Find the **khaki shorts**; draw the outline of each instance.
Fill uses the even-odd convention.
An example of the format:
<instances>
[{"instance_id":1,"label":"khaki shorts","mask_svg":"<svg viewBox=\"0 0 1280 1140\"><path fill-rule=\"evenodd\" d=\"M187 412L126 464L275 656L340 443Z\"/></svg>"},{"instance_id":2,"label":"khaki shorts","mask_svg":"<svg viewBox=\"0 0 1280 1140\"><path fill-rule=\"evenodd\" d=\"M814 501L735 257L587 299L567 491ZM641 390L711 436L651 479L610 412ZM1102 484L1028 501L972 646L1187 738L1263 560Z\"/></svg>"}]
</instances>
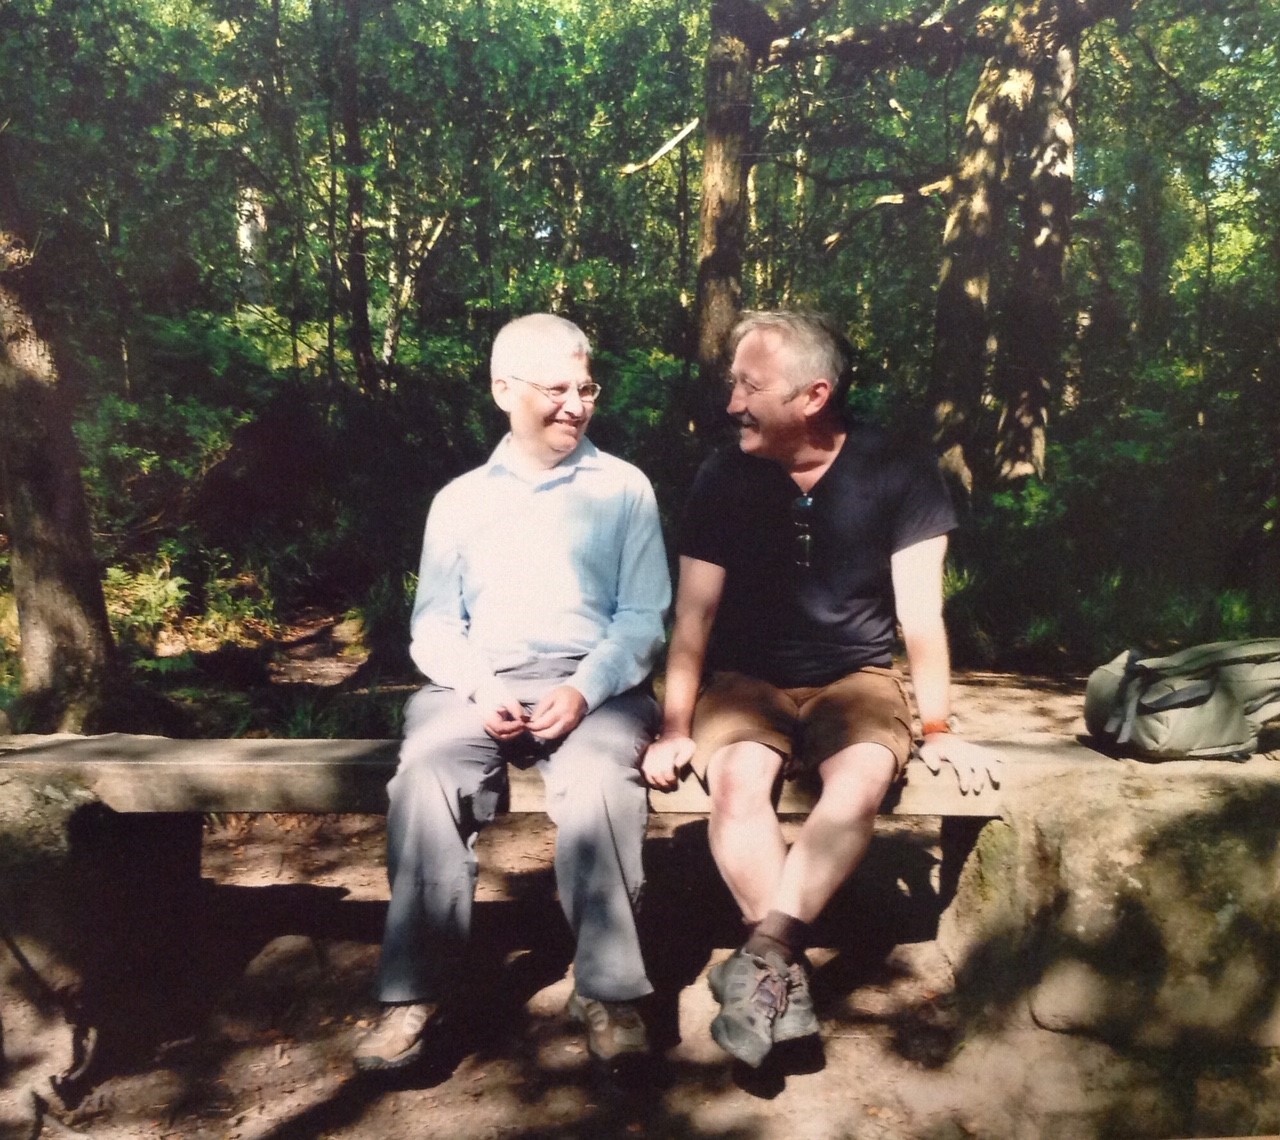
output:
<instances>
[{"instance_id":1,"label":"khaki shorts","mask_svg":"<svg viewBox=\"0 0 1280 1140\"><path fill-rule=\"evenodd\" d=\"M814 772L822 761L850 745L867 742L881 743L892 753L901 779L912 747L911 717L903 675L896 669L867 666L826 686L780 688L746 674L724 671L711 674L703 686L694 710L692 734L697 749L691 766L704 782L709 760L721 747L744 742L758 742L778 752L784 759L784 773L790 778Z\"/></svg>"}]
</instances>

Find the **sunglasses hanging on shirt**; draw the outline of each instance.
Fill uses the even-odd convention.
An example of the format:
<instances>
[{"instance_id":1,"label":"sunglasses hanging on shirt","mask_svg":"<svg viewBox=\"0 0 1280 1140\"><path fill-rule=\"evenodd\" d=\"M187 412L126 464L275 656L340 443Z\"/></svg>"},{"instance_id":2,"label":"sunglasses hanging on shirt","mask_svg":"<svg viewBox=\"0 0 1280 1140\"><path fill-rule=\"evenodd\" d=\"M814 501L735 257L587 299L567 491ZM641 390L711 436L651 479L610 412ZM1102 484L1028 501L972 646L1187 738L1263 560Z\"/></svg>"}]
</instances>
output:
<instances>
[{"instance_id":1,"label":"sunglasses hanging on shirt","mask_svg":"<svg viewBox=\"0 0 1280 1140\"><path fill-rule=\"evenodd\" d=\"M791 513L794 530L794 560L797 567L807 569L811 567L812 543L811 521L813 510L813 500L811 495L803 494L794 499L791 505Z\"/></svg>"}]
</instances>

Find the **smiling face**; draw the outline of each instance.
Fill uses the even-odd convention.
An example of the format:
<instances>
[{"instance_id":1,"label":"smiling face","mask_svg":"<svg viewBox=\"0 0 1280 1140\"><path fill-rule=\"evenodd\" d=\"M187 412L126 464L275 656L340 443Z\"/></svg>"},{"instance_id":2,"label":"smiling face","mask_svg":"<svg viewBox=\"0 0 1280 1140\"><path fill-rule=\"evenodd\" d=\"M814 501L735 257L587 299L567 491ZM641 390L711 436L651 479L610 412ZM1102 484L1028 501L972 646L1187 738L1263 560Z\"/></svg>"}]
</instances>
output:
<instances>
[{"instance_id":1,"label":"smiling face","mask_svg":"<svg viewBox=\"0 0 1280 1140\"><path fill-rule=\"evenodd\" d=\"M584 402L578 390L591 381L588 345L583 334L567 321L543 313L520 319L503 329L495 343L492 364L492 392L496 403L508 415L513 447L536 467L553 468L574 451L585 434L594 410L594 401Z\"/></svg>"},{"instance_id":2,"label":"smiling face","mask_svg":"<svg viewBox=\"0 0 1280 1140\"><path fill-rule=\"evenodd\" d=\"M783 334L773 329L757 329L746 334L738 345L730 370L731 386L727 411L738 427L740 448L747 453L785 462L791 458L805 438L807 401L794 391Z\"/></svg>"}]
</instances>

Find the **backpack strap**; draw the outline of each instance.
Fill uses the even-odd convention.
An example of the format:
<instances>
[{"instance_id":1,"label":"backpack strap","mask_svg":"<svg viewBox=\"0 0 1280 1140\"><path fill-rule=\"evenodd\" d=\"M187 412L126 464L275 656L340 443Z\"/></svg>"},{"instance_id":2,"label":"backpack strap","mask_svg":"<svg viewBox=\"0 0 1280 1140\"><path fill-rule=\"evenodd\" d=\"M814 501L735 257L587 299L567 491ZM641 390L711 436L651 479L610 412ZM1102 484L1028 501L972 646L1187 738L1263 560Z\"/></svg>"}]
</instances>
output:
<instances>
[{"instance_id":1,"label":"backpack strap","mask_svg":"<svg viewBox=\"0 0 1280 1140\"><path fill-rule=\"evenodd\" d=\"M1158 667L1162 659L1144 659L1135 651L1130 651L1117 691L1114 710L1106 723L1106 732L1118 745L1130 742L1137 717L1141 714L1164 711L1169 708L1194 705L1207 699L1214 693L1215 683L1212 677L1200 678L1158 697L1147 699L1146 694L1154 684L1178 673L1171 673Z\"/></svg>"},{"instance_id":2,"label":"backpack strap","mask_svg":"<svg viewBox=\"0 0 1280 1140\"><path fill-rule=\"evenodd\" d=\"M1215 687L1214 673L1224 666L1280 664L1280 638L1256 638L1197 645L1164 657L1141 657L1135 649L1130 651L1117 689L1114 709L1107 722L1106 731L1119 745L1129 742L1138 714L1194 703L1209 698ZM1257 725L1280 712L1280 668L1274 689L1267 682L1271 669L1266 669L1260 693L1255 692L1244 704L1245 713ZM1193 682L1153 701L1144 701L1144 695L1156 682L1179 677L1194 678Z\"/></svg>"},{"instance_id":3,"label":"backpack strap","mask_svg":"<svg viewBox=\"0 0 1280 1140\"><path fill-rule=\"evenodd\" d=\"M1197 645L1164 657L1141 658L1142 665L1166 677L1191 675L1228 665L1280 661L1280 638L1256 638Z\"/></svg>"},{"instance_id":4,"label":"backpack strap","mask_svg":"<svg viewBox=\"0 0 1280 1140\"><path fill-rule=\"evenodd\" d=\"M1135 675L1134 670L1135 665L1140 659L1136 650L1130 650L1121 676L1116 689L1112 709L1105 725L1105 735L1118 744L1127 743L1130 738L1136 712L1137 692L1132 683Z\"/></svg>"}]
</instances>

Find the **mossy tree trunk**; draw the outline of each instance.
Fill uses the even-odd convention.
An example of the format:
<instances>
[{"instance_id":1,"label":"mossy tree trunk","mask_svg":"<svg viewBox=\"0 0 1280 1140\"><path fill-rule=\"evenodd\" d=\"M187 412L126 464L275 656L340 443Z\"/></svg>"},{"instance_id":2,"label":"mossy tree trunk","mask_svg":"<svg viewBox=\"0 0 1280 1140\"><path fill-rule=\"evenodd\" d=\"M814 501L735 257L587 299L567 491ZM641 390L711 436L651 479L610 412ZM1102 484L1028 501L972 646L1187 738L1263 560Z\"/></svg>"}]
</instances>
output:
<instances>
[{"instance_id":1,"label":"mossy tree trunk","mask_svg":"<svg viewBox=\"0 0 1280 1140\"><path fill-rule=\"evenodd\" d=\"M1074 174L1074 93L1080 38L1086 28L1133 7L1136 0L1015 0L1001 45L985 65L967 112L964 137L953 170L936 306L934 348L929 395L942 467L956 485L971 493L976 477L1007 481L1043 474L1047 422L1062 340L1059 307L1064 260L1069 242ZM1001 409L994 430L983 431L982 418L988 402ZM996 296L997 273L1013 260L1003 296ZM1018 234L1008 235L1008 216L1017 210Z\"/></svg>"},{"instance_id":2,"label":"mossy tree trunk","mask_svg":"<svg viewBox=\"0 0 1280 1140\"><path fill-rule=\"evenodd\" d=\"M18 724L34 731L92 731L102 718L115 669L115 650L95 559L78 455L53 344L41 318L39 281L14 188L6 142L0 135L0 485L19 620L22 676Z\"/></svg>"}]
</instances>

